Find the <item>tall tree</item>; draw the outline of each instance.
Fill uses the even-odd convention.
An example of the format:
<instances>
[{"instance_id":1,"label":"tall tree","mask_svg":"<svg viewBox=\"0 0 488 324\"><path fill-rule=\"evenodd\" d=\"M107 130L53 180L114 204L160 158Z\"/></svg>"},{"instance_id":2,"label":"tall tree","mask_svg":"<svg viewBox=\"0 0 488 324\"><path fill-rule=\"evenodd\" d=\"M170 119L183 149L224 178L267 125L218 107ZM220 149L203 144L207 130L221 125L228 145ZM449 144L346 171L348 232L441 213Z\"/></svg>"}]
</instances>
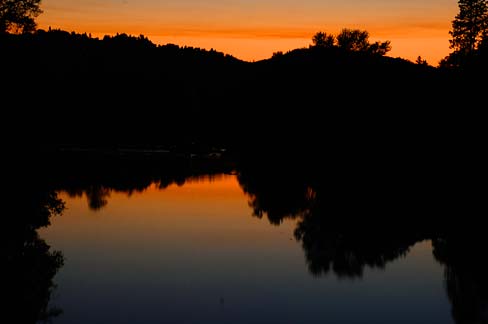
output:
<instances>
[{"instance_id":1,"label":"tall tree","mask_svg":"<svg viewBox=\"0 0 488 324\"><path fill-rule=\"evenodd\" d=\"M450 41L450 48L459 53L468 54L477 49L482 39L488 37L488 11L487 0L459 0L458 2L460 11L452 22L452 30L449 32L452 37Z\"/></svg>"},{"instance_id":2,"label":"tall tree","mask_svg":"<svg viewBox=\"0 0 488 324\"><path fill-rule=\"evenodd\" d=\"M16 33L20 33L31 32L35 30L36 26L35 18L42 13L40 6L41 0L0 0L0 34L9 32Z\"/></svg>"}]
</instances>

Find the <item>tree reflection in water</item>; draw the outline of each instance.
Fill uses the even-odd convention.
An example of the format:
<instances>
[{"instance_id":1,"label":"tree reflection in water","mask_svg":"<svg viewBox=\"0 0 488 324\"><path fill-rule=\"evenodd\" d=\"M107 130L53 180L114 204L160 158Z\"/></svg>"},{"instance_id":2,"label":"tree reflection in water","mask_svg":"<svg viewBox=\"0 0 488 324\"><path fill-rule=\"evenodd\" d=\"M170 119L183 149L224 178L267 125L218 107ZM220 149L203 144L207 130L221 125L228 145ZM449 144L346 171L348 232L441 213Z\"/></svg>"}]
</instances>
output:
<instances>
[{"instance_id":1,"label":"tree reflection in water","mask_svg":"<svg viewBox=\"0 0 488 324\"><path fill-rule=\"evenodd\" d=\"M299 218L294 234L297 241L301 242L309 269L310 273L315 276L327 275L332 270L339 278L358 278L362 276L365 267L378 268L384 268L386 264L406 255L411 247L418 242L427 238L425 234L418 231L388 228L388 224L380 223L371 216L363 203L366 197L355 197L349 190L347 198L337 199L337 195L330 194L326 185L321 181L317 182L319 175L309 175L305 172L290 173L274 169L264 170L257 167L252 169L244 168L239 174L238 179L244 191L248 194L254 215L262 216L266 214L271 224L279 224L286 218ZM349 207L355 204L360 207L356 208ZM342 192L346 192L343 187Z\"/></svg>"},{"instance_id":2,"label":"tree reflection in water","mask_svg":"<svg viewBox=\"0 0 488 324\"><path fill-rule=\"evenodd\" d=\"M61 251L52 251L47 243L38 236L37 229L50 225L50 218L56 215L61 215L64 209L64 203L57 196L55 192L44 189L33 190L30 188L24 193L21 198L15 197L8 202L16 208L9 217L3 218L7 223L2 234L4 259L6 263L3 265L4 283L3 287L6 297L4 307L6 313L2 314L7 318L15 319L15 323L36 323L40 321L47 321L61 314L62 310L55 307L49 307L49 302L55 288L53 281L54 276L63 265L64 259Z\"/></svg>"},{"instance_id":3,"label":"tree reflection in water","mask_svg":"<svg viewBox=\"0 0 488 324\"><path fill-rule=\"evenodd\" d=\"M332 273L341 278L362 278L365 268L384 268L390 263L406 255L415 243L425 240L432 240L434 258L445 267L446 290L452 305L452 316L458 324L488 323L488 293L486 250L487 240L483 233L476 235L464 230L462 224L469 221L461 219L455 225L433 224L397 208L397 215L394 207L406 205L406 201L400 201L386 189L380 195L378 191L364 195L357 195L357 188L350 190L320 173L316 174L305 168L267 168L262 165L242 163L237 165L225 163L217 166L204 163L155 165L143 166L131 163L131 167L125 164L121 167L110 163L99 169L97 164L93 164L79 175L69 167L70 177L60 168L51 170L53 175L50 187L30 191L22 202L12 202L20 208L15 213L20 216L8 220L9 224L4 234L8 300L7 309L19 317L21 323L31 323L57 315L61 310L48 308L48 303L54 288L53 278L64 262L61 252L51 251L49 245L37 236L36 229L49 225L50 217L63 213L64 205L52 189L63 190L74 196L86 195L90 208L97 210L108 205L111 191L131 193L142 191L152 184L158 184L162 190L172 183L183 185L187 180L202 177L216 177L220 174L235 172L240 186L247 195L254 216L267 218L272 225L279 225L286 217L298 220L293 236L301 243L311 275L318 277ZM390 211L392 215L388 218L374 217L374 210Z\"/></svg>"},{"instance_id":4,"label":"tree reflection in water","mask_svg":"<svg viewBox=\"0 0 488 324\"><path fill-rule=\"evenodd\" d=\"M488 241L484 233L470 233L470 235L451 234L433 240L434 256L439 262L445 266L444 274L446 291L452 306L452 315L456 322L460 324L488 323L488 264L487 253Z\"/></svg>"},{"instance_id":5,"label":"tree reflection in water","mask_svg":"<svg viewBox=\"0 0 488 324\"><path fill-rule=\"evenodd\" d=\"M433 215L424 216L425 211L430 211L443 199L445 206L437 205L438 211L447 211L454 205L451 199L458 199L462 203L464 196L457 191L445 193L453 188L430 187L426 190L440 190L436 197L432 192L430 205L425 205L425 197L419 203L408 194L410 189L420 196L429 197L422 191L426 188L414 188L407 186L401 190L396 187L387 186L381 191L375 185L357 190L361 185L350 188L324 177L323 173L311 174L309 168L295 169L296 173L282 170L282 181L270 181L266 171L258 167L243 169L238 179L250 199L255 215L267 215L271 223L278 224L284 219L291 217L299 219L294 234L297 241L301 242L311 275L319 277L332 272L339 278L361 278L366 267L383 269L387 264L405 256L413 245L424 240L432 240L434 258L445 267L445 286L452 308L453 319L459 324L471 324L488 323L488 260L486 253L488 246L488 238L481 222L475 221L470 217L457 217L454 221L447 218L439 220ZM272 172L278 171L273 167Z\"/></svg>"}]
</instances>

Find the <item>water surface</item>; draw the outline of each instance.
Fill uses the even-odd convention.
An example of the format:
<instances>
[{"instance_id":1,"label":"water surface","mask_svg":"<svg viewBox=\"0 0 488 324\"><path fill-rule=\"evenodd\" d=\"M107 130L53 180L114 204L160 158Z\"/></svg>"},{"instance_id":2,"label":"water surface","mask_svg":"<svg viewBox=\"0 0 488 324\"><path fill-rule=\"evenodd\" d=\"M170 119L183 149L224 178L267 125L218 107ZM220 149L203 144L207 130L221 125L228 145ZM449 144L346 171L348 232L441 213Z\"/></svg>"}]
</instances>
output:
<instances>
[{"instance_id":1,"label":"water surface","mask_svg":"<svg viewBox=\"0 0 488 324\"><path fill-rule=\"evenodd\" d=\"M59 197L67 204L63 214L51 218L51 225L38 231L52 250L62 251L64 264L54 278L56 286L48 304L63 311L52 323L64 324L85 323L378 323L454 323L445 283L445 266L434 258L432 240L422 238L387 249L391 242L386 242L379 248L358 249L339 234L337 239L324 242L310 239L319 235L321 240L332 236L328 230L317 234L307 231L307 212L276 218L268 217L271 212L264 207L259 213L259 195L250 193L249 186L243 186L242 179L235 175L216 175L201 177L193 177L179 183L161 184L153 181L149 186L130 191L99 187L82 190L59 190ZM280 197L283 205L290 201L285 197ZM301 235L295 230L301 226ZM321 247L319 254L315 247Z\"/></svg>"}]
</instances>

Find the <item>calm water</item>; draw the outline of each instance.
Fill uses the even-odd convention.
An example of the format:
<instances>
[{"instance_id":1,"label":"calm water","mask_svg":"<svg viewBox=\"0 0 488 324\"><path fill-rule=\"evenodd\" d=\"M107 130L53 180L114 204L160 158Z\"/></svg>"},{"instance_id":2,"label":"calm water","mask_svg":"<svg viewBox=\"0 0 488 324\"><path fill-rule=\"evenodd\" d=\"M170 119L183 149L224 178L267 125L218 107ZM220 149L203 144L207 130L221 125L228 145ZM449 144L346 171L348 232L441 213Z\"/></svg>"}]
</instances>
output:
<instances>
[{"instance_id":1,"label":"calm water","mask_svg":"<svg viewBox=\"0 0 488 324\"><path fill-rule=\"evenodd\" d=\"M64 213L51 218L51 225L38 231L41 238L54 250L62 251L64 264L53 279L56 286L51 295L49 305L63 311L51 320L56 324L97 323L407 323L454 323L445 283L445 266L435 259L431 239L415 240L392 253L370 249L359 255L344 239L328 242L328 247L317 252L317 245L305 228L298 236L295 230L305 224L299 212L293 217L283 217L276 221L262 207L262 213L256 212L256 206L264 202L243 189L236 175L192 178L179 185L173 183L165 186L153 184L138 190L103 189L80 191L59 191L59 197L67 203Z\"/></svg>"}]
</instances>

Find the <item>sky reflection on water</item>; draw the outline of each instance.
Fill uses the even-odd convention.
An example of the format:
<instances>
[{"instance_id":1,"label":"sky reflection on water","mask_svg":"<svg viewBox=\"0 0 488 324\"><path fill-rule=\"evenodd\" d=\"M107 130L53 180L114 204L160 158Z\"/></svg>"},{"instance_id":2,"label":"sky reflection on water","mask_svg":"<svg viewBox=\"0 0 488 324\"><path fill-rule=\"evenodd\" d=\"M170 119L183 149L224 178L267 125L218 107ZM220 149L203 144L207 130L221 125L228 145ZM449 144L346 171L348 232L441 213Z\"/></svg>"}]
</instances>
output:
<instances>
[{"instance_id":1,"label":"sky reflection on water","mask_svg":"<svg viewBox=\"0 0 488 324\"><path fill-rule=\"evenodd\" d=\"M58 286L50 302L63 310L63 314L54 319L55 323L313 323L453 323L443 281L443 266L433 259L431 242L427 240L415 244L406 255L386 264L385 269L366 267L359 278L339 278L333 271L321 276L311 275L304 257L304 251L294 235L298 219L284 219L280 225L273 225L265 218L253 217L248 195L244 193L235 175L187 182L181 186L173 184L161 190L154 184L145 190L130 194L112 191L107 196L107 204L99 210L90 209L85 195L61 194L67 208L63 215L52 220L52 225L40 231L40 235L53 249L62 251L65 257L65 264L54 279Z\"/></svg>"}]
</instances>

